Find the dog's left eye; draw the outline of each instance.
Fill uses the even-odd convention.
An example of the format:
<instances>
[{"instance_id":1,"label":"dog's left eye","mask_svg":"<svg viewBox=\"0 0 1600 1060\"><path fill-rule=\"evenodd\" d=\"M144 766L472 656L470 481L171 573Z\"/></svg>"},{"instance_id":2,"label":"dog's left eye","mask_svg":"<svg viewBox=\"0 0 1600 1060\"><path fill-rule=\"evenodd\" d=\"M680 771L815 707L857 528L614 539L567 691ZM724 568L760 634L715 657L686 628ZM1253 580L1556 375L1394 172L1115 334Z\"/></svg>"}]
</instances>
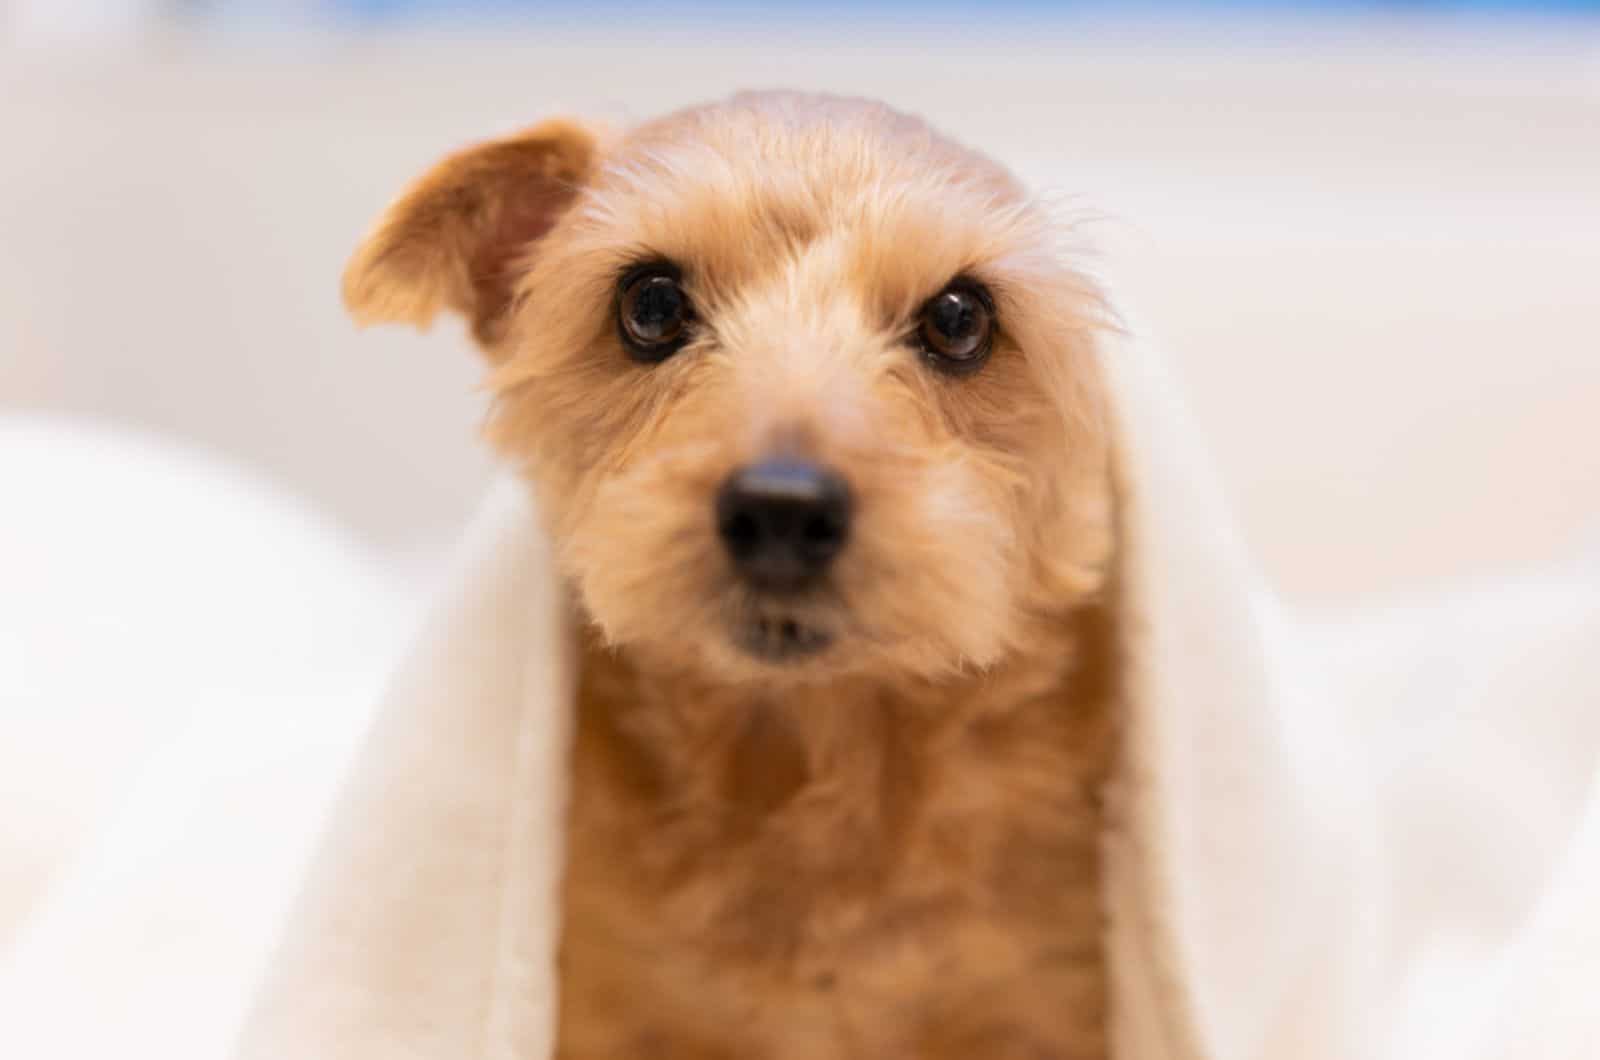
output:
<instances>
[{"instance_id":1,"label":"dog's left eye","mask_svg":"<svg viewBox=\"0 0 1600 1060\"><path fill-rule=\"evenodd\" d=\"M966 374L977 370L987 358L992 344L995 314L992 300L986 289L971 281L957 280L924 304L920 316L918 339L930 362L942 371L954 374Z\"/></svg>"},{"instance_id":2,"label":"dog's left eye","mask_svg":"<svg viewBox=\"0 0 1600 1060\"><path fill-rule=\"evenodd\" d=\"M659 362L672 355L688 341L693 316L691 304L681 285L678 271L666 263L639 267L625 275L619 287L617 306L618 330L624 344L634 359L649 363Z\"/></svg>"}]
</instances>

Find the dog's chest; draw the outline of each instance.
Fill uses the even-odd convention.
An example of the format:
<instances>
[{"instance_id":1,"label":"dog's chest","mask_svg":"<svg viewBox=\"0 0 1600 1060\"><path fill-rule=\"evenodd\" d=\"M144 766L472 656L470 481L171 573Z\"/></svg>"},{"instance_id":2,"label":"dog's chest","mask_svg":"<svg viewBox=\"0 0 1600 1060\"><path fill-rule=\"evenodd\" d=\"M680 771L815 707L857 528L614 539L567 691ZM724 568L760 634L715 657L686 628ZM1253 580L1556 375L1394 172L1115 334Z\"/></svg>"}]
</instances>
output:
<instances>
[{"instance_id":1,"label":"dog's chest","mask_svg":"<svg viewBox=\"0 0 1600 1060\"><path fill-rule=\"evenodd\" d=\"M1100 704L1076 702L1060 687L990 710L959 703L900 702L872 695L754 704L706 704L687 712L612 699L630 687L618 674L590 673L582 698L570 830L562 952L563 1060L617 1056L818 1058L968 1055L978 1041L998 1057L1014 1038L1018 1056L1098 1057L1103 998L1098 879L1099 789L1109 755L1110 727Z\"/></svg>"}]
</instances>

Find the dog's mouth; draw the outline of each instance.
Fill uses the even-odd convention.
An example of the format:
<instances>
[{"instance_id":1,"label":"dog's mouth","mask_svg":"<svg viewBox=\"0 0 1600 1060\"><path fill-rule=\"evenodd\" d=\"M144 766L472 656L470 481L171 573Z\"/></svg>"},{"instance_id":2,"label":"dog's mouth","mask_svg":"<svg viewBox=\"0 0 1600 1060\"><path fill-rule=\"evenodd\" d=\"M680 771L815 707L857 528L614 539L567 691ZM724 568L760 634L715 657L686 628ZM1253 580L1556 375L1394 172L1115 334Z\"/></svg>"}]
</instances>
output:
<instances>
[{"instance_id":1,"label":"dog's mouth","mask_svg":"<svg viewBox=\"0 0 1600 1060\"><path fill-rule=\"evenodd\" d=\"M746 617L734 627L734 640L739 648L754 658L770 663L790 663L819 654L833 642L832 633L787 614L757 614Z\"/></svg>"}]
</instances>

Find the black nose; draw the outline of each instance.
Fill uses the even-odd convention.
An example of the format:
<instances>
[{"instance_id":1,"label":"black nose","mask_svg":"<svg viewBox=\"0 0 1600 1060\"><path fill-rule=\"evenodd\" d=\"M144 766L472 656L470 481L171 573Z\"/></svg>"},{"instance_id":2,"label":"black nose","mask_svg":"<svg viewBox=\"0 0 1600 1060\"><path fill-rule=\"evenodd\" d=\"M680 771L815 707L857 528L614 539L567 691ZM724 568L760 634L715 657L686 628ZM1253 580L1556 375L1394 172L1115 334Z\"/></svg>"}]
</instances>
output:
<instances>
[{"instance_id":1,"label":"black nose","mask_svg":"<svg viewBox=\"0 0 1600 1060\"><path fill-rule=\"evenodd\" d=\"M737 469L722 485L717 498L716 513L719 533L739 573L755 587L770 591L797 590L817 578L845 545L848 535L851 503L848 486L836 472L802 461L772 460Z\"/></svg>"}]
</instances>

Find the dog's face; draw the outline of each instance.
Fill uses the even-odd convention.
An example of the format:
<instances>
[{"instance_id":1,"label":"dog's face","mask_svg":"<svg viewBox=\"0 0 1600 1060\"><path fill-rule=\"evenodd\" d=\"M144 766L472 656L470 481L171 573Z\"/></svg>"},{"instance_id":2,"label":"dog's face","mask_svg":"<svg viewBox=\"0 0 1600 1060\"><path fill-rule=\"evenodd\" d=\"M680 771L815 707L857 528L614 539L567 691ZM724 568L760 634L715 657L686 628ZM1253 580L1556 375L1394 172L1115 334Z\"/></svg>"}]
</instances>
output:
<instances>
[{"instance_id":1,"label":"dog's face","mask_svg":"<svg viewBox=\"0 0 1600 1060\"><path fill-rule=\"evenodd\" d=\"M806 681L858 674L928 678L995 663L1023 644L1036 624L1097 588L1109 551L1107 454L1092 347L1098 304L1082 277L1060 261L1049 220L1002 169L887 108L850 101L780 95L747 97L679 114L614 138L559 122L449 158L400 199L351 265L345 293L359 317L426 322L441 305L464 313L492 361L492 440L528 470L582 607L608 640L738 681Z\"/></svg>"}]
</instances>

